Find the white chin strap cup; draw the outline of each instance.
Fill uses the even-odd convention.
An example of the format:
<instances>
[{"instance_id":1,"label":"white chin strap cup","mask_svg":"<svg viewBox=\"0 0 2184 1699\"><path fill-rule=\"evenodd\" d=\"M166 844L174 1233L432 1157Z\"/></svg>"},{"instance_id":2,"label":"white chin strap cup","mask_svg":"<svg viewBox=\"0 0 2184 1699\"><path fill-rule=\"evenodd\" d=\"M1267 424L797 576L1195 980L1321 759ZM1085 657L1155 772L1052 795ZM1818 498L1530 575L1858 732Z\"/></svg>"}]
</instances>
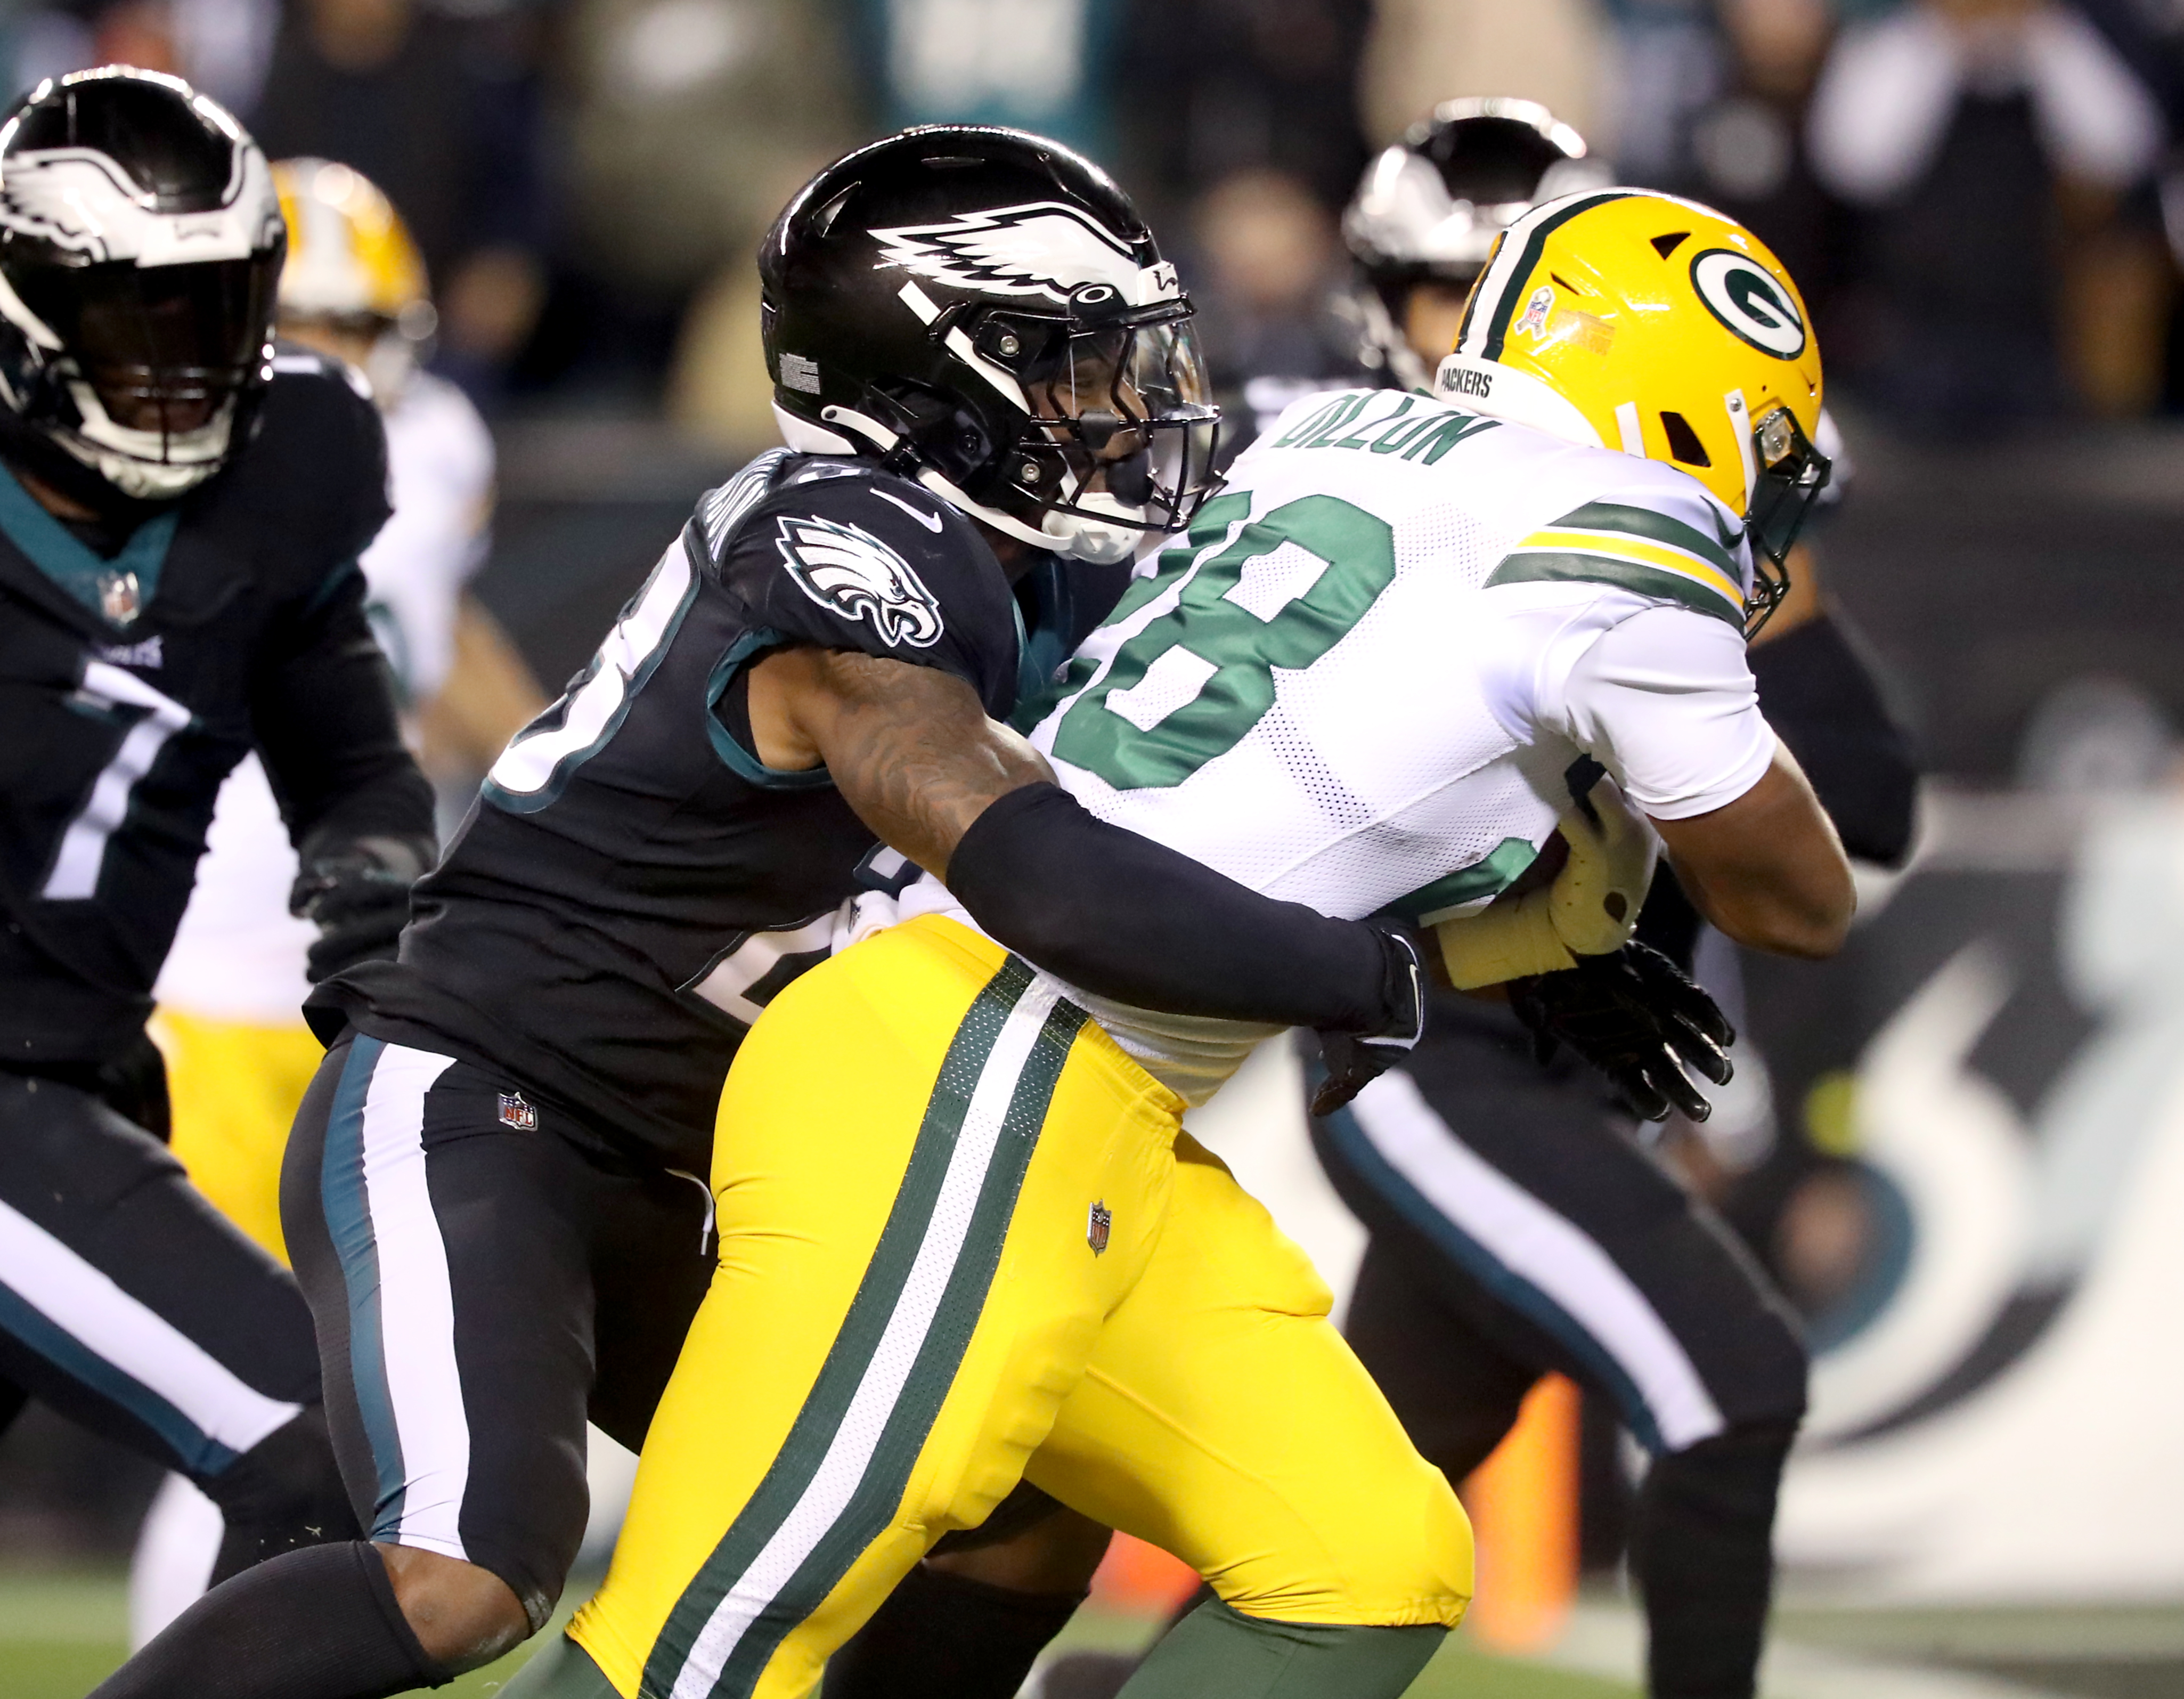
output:
<instances>
[{"instance_id":1,"label":"white chin strap cup","mask_svg":"<svg viewBox=\"0 0 2184 1699\"><path fill-rule=\"evenodd\" d=\"M136 499L161 500L176 499L209 478L225 465L235 417L234 402L225 403L209 422L189 432L165 434L123 426L109 417L91 385L77 381L69 385L83 422L80 429L53 431L53 440L122 493Z\"/></svg>"},{"instance_id":2,"label":"white chin strap cup","mask_svg":"<svg viewBox=\"0 0 2184 1699\"><path fill-rule=\"evenodd\" d=\"M1037 529L1022 520L978 502L940 473L928 467L919 471L916 482L950 504L1011 537L1067 558L1100 565L1117 564L1133 558L1145 539L1145 532L1128 521L1141 518L1141 510L1128 507L1101 491L1078 497L1078 505L1093 510L1092 515L1049 512ZM884 454L900 441L895 433L878 421L844 407L828 406L822 415L835 430L812 424L788 412L776 402L772 407L784 443L799 453L854 454L858 446L849 432ZM1109 523L1096 515L1110 513L1121 523Z\"/></svg>"},{"instance_id":3,"label":"white chin strap cup","mask_svg":"<svg viewBox=\"0 0 2184 1699\"><path fill-rule=\"evenodd\" d=\"M1056 554L1095 565L1113 565L1131 559L1146 538L1142 527L1128 522L1142 517L1141 510L1130 509L1104 492L1093 492L1078 498L1078 504L1096 513L1113 513L1119 523L1108 523L1100 519L1074 513L1049 513L1040 528Z\"/></svg>"}]
</instances>

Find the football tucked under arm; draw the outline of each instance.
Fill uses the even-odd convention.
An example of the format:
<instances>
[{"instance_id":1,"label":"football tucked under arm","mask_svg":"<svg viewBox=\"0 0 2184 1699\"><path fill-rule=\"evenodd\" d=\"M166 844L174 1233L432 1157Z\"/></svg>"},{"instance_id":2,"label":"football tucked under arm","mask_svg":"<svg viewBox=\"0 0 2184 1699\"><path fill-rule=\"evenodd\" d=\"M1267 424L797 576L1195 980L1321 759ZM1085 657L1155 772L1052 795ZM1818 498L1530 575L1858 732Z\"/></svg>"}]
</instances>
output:
<instances>
[{"instance_id":1,"label":"football tucked under arm","mask_svg":"<svg viewBox=\"0 0 2184 1699\"><path fill-rule=\"evenodd\" d=\"M1568 849L1568 857L1549 886L1495 904L1477 915L1444 921L1434 929L1450 983L1460 989L1471 989L1575 967L1578 956L1612 955L1630 940L1658 860L1659 844L1647 822L1626 802L1611 780L1602 778L1560 819L1559 828Z\"/></svg>"}]
</instances>

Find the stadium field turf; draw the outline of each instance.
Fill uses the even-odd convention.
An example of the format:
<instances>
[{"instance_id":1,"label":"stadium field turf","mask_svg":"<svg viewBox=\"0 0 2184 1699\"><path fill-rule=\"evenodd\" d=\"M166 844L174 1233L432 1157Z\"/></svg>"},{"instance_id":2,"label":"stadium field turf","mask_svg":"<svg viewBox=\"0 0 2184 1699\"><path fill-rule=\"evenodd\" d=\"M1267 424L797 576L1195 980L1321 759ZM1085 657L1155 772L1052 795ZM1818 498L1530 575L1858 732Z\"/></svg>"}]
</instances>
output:
<instances>
[{"instance_id":1,"label":"stadium field turf","mask_svg":"<svg viewBox=\"0 0 2184 1699\"><path fill-rule=\"evenodd\" d=\"M58 1577L0 1574L0 1699L80 1699L120 1661L125 1646L125 1587L120 1576L98 1574ZM1460 1638L1438 1657L1412 1691L1412 1699L1635 1699L1635 1690L1614 1681L1480 1655ZM1088 1613L1065 1638L1064 1646L1109 1648L1128 1644L1145 1632L1143 1620ZM484 1699L497 1692L527 1656L521 1652L438 1691L451 1699Z\"/></svg>"}]
</instances>

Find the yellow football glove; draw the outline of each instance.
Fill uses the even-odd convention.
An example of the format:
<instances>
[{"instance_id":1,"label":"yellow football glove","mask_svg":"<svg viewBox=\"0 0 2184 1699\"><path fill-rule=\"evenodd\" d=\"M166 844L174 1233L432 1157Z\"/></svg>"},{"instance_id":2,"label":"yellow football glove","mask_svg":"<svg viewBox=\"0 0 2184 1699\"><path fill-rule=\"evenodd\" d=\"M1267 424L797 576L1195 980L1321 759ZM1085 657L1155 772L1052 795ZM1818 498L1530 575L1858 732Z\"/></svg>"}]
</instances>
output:
<instances>
[{"instance_id":1,"label":"yellow football glove","mask_svg":"<svg viewBox=\"0 0 2184 1699\"><path fill-rule=\"evenodd\" d=\"M1550 885L1513 900L1498 901L1477 915L1441 922L1434 927L1451 981L1457 988L1469 989L1574 967L1577 956L1612 955L1631 939L1658 860L1658 844L1650 826L1626 801L1611 781L1603 778L1557 822L1568 847L1568 859Z\"/></svg>"}]
</instances>

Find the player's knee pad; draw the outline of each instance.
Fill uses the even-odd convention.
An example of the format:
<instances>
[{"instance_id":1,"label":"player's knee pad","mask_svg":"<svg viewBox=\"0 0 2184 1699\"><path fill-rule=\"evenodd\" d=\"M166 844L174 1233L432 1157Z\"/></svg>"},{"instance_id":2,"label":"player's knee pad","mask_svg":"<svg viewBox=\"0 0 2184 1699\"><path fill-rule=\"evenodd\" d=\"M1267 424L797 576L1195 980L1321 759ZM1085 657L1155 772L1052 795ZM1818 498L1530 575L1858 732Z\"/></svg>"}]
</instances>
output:
<instances>
[{"instance_id":1,"label":"player's knee pad","mask_svg":"<svg viewBox=\"0 0 2184 1699\"><path fill-rule=\"evenodd\" d=\"M227 1527L213 1577L214 1583L278 1553L304 1546L359 1539L363 1536L338 1468L320 1405L313 1404L218 1473L198 1478L197 1484L220 1507Z\"/></svg>"}]
</instances>

